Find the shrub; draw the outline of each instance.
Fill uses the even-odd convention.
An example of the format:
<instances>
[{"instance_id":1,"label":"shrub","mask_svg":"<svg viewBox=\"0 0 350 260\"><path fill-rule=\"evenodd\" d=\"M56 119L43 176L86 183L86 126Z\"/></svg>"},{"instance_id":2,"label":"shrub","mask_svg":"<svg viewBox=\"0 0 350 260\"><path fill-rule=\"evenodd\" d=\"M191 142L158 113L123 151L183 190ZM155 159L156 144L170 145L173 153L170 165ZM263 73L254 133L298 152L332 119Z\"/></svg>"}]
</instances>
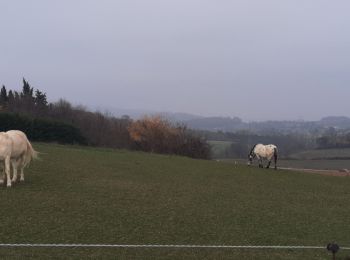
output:
<instances>
[{"instance_id":1,"label":"shrub","mask_svg":"<svg viewBox=\"0 0 350 260\"><path fill-rule=\"evenodd\" d=\"M186 127L179 125L175 126L160 117L145 117L137 121L133 121L128 128L129 134L131 139L134 143L136 148L147 152L151 152L167 154L175 154L187 156L194 158L210 159L210 147L206 142L199 137L188 131Z\"/></svg>"}]
</instances>

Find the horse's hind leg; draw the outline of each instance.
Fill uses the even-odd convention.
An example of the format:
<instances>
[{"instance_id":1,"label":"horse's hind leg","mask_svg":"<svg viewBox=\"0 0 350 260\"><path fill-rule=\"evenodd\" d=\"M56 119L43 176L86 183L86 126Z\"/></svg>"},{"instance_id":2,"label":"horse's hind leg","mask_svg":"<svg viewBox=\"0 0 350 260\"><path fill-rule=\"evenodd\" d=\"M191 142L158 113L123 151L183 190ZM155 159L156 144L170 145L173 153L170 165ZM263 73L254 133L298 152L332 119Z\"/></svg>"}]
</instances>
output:
<instances>
[{"instance_id":1,"label":"horse's hind leg","mask_svg":"<svg viewBox=\"0 0 350 260\"><path fill-rule=\"evenodd\" d=\"M277 170L277 162L278 154L277 156L277 151L275 148L274 157L274 165L275 165L274 169Z\"/></svg>"},{"instance_id":2,"label":"horse's hind leg","mask_svg":"<svg viewBox=\"0 0 350 260\"><path fill-rule=\"evenodd\" d=\"M17 180L17 175L18 165L18 161L16 160L12 160L11 163L12 163L13 173L12 182L16 182Z\"/></svg>"},{"instance_id":3,"label":"horse's hind leg","mask_svg":"<svg viewBox=\"0 0 350 260\"><path fill-rule=\"evenodd\" d=\"M10 170L10 166L11 160L10 162L10 157L8 157L10 156L6 157L5 162L5 169L7 181L7 187L11 187L11 183Z\"/></svg>"},{"instance_id":4,"label":"horse's hind leg","mask_svg":"<svg viewBox=\"0 0 350 260\"><path fill-rule=\"evenodd\" d=\"M25 166L21 165L20 181L23 182L24 182L24 167Z\"/></svg>"},{"instance_id":5,"label":"horse's hind leg","mask_svg":"<svg viewBox=\"0 0 350 260\"><path fill-rule=\"evenodd\" d=\"M1 168L1 175L0 184L3 184L5 180L5 168L4 163L1 163L0 170Z\"/></svg>"},{"instance_id":6,"label":"horse's hind leg","mask_svg":"<svg viewBox=\"0 0 350 260\"><path fill-rule=\"evenodd\" d=\"M23 156L19 159L18 164L18 170L20 170L20 181L22 182L24 181L24 177L25 157Z\"/></svg>"},{"instance_id":7,"label":"horse's hind leg","mask_svg":"<svg viewBox=\"0 0 350 260\"><path fill-rule=\"evenodd\" d=\"M23 156L16 160L14 160L12 161L13 171L13 177L12 181L15 182L17 181L18 175L18 171L20 171L20 181L24 181L24 174L23 170L24 166L24 158Z\"/></svg>"},{"instance_id":8,"label":"horse's hind leg","mask_svg":"<svg viewBox=\"0 0 350 260\"><path fill-rule=\"evenodd\" d=\"M271 160L268 160L268 164L267 164L266 168L269 168L271 163Z\"/></svg>"}]
</instances>

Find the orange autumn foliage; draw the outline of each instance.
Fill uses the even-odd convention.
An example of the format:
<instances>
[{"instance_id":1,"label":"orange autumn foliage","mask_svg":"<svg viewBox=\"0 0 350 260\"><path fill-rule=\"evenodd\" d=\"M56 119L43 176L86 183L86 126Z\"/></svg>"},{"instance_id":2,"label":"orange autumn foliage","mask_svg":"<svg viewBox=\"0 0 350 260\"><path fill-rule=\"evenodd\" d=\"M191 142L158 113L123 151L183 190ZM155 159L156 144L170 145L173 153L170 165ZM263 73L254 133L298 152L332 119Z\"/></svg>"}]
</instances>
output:
<instances>
[{"instance_id":1,"label":"orange autumn foliage","mask_svg":"<svg viewBox=\"0 0 350 260\"><path fill-rule=\"evenodd\" d=\"M181 125L174 126L168 121L158 116L150 117L147 116L139 120L132 122L128 128L130 138L140 150L160 153L184 155L196 158L209 158L209 146L199 138L191 135L187 130L185 126Z\"/></svg>"}]
</instances>

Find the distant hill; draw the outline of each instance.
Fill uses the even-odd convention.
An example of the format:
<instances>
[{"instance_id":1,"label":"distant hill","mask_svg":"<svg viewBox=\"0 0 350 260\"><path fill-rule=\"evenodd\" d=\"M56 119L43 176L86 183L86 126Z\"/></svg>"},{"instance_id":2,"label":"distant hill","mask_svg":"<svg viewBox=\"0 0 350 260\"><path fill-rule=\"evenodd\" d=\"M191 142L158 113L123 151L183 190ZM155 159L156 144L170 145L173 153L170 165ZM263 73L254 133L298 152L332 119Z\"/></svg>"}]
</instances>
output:
<instances>
[{"instance_id":1,"label":"distant hill","mask_svg":"<svg viewBox=\"0 0 350 260\"><path fill-rule=\"evenodd\" d=\"M329 127L342 128L342 129L346 128L350 128L350 118L343 116L328 116L330 117L325 117L323 118L319 121L317 123L322 126Z\"/></svg>"},{"instance_id":2,"label":"distant hill","mask_svg":"<svg viewBox=\"0 0 350 260\"><path fill-rule=\"evenodd\" d=\"M216 131L236 131L242 129L246 129L248 128L248 124L243 122L240 118L236 117L232 118L228 117L204 117L200 118L196 118L191 120L184 121L188 126L189 127L195 129L207 130Z\"/></svg>"},{"instance_id":3,"label":"distant hill","mask_svg":"<svg viewBox=\"0 0 350 260\"><path fill-rule=\"evenodd\" d=\"M201 130L230 132L246 131L263 134L278 133L304 133L321 134L329 128L342 129L350 129L350 118L341 116L342 117L333 116L329 117L325 117L318 121L274 121L252 122L245 122L237 117L229 118L231 117L205 117L192 119L184 121L190 128Z\"/></svg>"},{"instance_id":4,"label":"distant hill","mask_svg":"<svg viewBox=\"0 0 350 260\"><path fill-rule=\"evenodd\" d=\"M190 113L168 112L162 112L150 110L134 109L124 109L112 107L104 107L102 108L97 108L97 110L102 111L107 111L116 117L128 116L133 119L139 119L145 116L160 116L174 122L185 122L197 119L205 118L200 116L191 114Z\"/></svg>"},{"instance_id":5,"label":"distant hill","mask_svg":"<svg viewBox=\"0 0 350 260\"><path fill-rule=\"evenodd\" d=\"M319 135L323 134L327 129L332 128L339 130L346 129L350 129L350 118L345 116L329 116L317 121L302 121L298 120L294 121L290 120L281 121L273 120L258 122L244 122L240 117L222 117L218 116L214 117L207 117L195 115L188 113L165 112L161 112L146 110L107 108L105 110L110 111L114 116L119 117L126 115L133 119L138 119L146 115L159 115L173 122L182 123L186 124L189 128L198 130L217 131L229 132L246 131L259 134L265 134L280 133L284 134L293 133L297 133Z\"/></svg>"},{"instance_id":6,"label":"distant hill","mask_svg":"<svg viewBox=\"0 0 350 260\"><path fill-rule=\"evenodd\" d=\"M164 112L162 113L152 113L155 115L159 115L162 117L167 119L171 121L178 122L185 122L199 120L203 118L205 118L204 117L187 113L178 113Z\"/></svg>"}]
</instances>

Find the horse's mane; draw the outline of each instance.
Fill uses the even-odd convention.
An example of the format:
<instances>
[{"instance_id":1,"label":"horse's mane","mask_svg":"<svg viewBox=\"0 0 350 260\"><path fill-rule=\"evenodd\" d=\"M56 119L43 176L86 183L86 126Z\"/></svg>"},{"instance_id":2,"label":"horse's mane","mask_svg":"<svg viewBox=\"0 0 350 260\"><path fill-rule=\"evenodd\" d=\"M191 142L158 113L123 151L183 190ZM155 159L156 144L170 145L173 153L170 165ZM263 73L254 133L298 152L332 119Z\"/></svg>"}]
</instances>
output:
<instances>
[{"instance_id":1,"label":"horse's mane","mask_svg":"<svg viewBox=\"0 0 350 260\"><path fill-rule=\"evenodd\" d=\"M249 154L250 156L252 154L254 150L257 145L256 143L252 148Z\"/></svg>"}]
</instances>

